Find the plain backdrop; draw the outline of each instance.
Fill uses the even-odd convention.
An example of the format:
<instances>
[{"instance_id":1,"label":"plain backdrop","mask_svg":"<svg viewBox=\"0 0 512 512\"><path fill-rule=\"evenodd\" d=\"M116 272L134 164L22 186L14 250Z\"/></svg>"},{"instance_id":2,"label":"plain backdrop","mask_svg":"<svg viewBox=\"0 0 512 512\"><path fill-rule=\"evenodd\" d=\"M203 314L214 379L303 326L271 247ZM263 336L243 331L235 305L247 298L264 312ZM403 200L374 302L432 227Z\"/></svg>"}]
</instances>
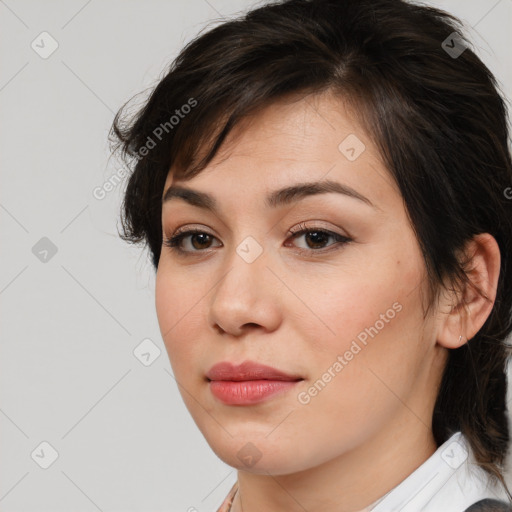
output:
<instances>
[{"instance_id":1,"label":"plain backdrop","mask_svg":"<svg viewBox=\"0 0 512 512\"><path fill-rule=\"evenodd\" d=\"M5 512L215 511L237 477L235 471L216 457L195 425L181 400L159 332L154 305L154 273L144 252L119 240L116 227L122 183L99 199L93 192L121 167L109 157L107 135L116 110L133 95L155 85L182 47L208 24L213 25L257 3L239 0L50 0L0 0L0 131L1 185L0 189L1 255L0 275L1 325L0 394L1 461L0 466L0 511ZM509 99L512 95L512 0L448 0L429 2L462 17L482 59L496 75Z\"/></svg>"}]
</instances>

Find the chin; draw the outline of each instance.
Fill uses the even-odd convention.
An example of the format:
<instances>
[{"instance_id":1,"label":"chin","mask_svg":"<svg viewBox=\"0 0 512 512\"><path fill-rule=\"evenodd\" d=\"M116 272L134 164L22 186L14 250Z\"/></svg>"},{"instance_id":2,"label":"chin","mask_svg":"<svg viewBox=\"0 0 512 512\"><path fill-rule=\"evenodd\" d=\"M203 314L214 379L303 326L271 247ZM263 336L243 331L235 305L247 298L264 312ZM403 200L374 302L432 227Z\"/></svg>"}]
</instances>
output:
<instances>
[{"instance_id":1,"label":"chin","mask_svg":"<svg viewBox=\"0 0 512 512\"><path fill-rule=\"evenodd\" d=\"M205 436L209 445L216 455L226 464L238 470L259 474L285 475L301 471L311 466L304 461L309 457L305 454L300 458L295 442L284 443L282 439L269 439L268 431L259 437L252 432L241 433L231 437L223 431L222 439L215 436L209 438Z\"/></svg>"}]
</instances>

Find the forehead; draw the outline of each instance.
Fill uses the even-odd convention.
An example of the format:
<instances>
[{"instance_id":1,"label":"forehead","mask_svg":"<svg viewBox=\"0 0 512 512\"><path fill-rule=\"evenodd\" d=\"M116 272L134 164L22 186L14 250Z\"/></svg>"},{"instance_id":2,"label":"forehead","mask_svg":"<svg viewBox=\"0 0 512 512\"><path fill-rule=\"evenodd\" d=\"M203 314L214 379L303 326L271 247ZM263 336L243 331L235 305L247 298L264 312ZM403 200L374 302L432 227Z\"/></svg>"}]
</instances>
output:
<instances>
[{"instance_id":1,"label":"forehead","mask_svg":"<svg viewBox=\"0 0 512 512\"><path fill-rule=\"evenodd\" d=\"M376 204L399 199L399 192L374 143L359 121L357 112L339 97L327 93L320 95L311 95L304 97L291 96L281 100L241 120L231 131L217 154L205 169L191 179L173 179L172 166L165 183L164 194L171 185L179 185L210 192L223 201L233 197L234 190L242 198L261 194L267 196L269 191L294 183L327 180L335 181L359 191Z\"/></svg>"}]
</instances>

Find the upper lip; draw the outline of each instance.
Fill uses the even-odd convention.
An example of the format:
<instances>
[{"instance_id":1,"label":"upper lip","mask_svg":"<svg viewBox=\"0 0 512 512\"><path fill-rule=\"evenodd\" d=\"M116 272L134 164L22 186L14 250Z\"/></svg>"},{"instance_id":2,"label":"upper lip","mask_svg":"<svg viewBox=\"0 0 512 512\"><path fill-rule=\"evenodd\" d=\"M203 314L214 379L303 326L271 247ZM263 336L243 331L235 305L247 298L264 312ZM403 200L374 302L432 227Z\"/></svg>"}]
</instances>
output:
<instances>
[{"instance_id":1,"label":"upper lip","mask_svg":"<svg viewBox=\"0 0 512 512\"><path fill-rule=\"evenodd\" d=\"M286 373L275 368L252 361L245 361L238 365L226 361L218 363L211 367L205 376L210 380L242 381L253 380L274 380L291 381L302 380L301 376Z\"/></svg>"}]
</instances>

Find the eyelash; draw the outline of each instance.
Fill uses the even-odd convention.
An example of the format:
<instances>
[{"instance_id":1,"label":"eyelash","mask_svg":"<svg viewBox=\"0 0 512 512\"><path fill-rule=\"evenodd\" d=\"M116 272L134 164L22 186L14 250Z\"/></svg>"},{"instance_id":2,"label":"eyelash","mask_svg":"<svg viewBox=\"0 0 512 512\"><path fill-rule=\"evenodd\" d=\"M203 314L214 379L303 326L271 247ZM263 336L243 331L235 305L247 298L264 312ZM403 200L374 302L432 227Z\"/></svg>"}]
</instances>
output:
<instances>
[{"instance_id":1,"label":"eyelash","mask_svg":"<svg viewBox=\"0 0 512 512\"><path fill-rule=\"evenodd\" d=\"M205 234L211 237L215 238L214 236L207 232L197 229L186 230L188 231L178 232L170 237L164 237L163 244L177 253L178 255L185 256L191 253L200 253L208 251L208 249L202 250L185 250L180 247L181 241L186 237L195 234ZM286 234L294 239L299 237L301 235L312 232L325 234L332 237L338 243L333 246L338 245L337 249L353 241L352 239L331 231L320 228L308 227L303 223L301 223L296 230L289 230ZM330 252L332 248L312 249L303 249L299 248L297 252L304 254L321 253Z\"/></svg>"}]
</instances>

